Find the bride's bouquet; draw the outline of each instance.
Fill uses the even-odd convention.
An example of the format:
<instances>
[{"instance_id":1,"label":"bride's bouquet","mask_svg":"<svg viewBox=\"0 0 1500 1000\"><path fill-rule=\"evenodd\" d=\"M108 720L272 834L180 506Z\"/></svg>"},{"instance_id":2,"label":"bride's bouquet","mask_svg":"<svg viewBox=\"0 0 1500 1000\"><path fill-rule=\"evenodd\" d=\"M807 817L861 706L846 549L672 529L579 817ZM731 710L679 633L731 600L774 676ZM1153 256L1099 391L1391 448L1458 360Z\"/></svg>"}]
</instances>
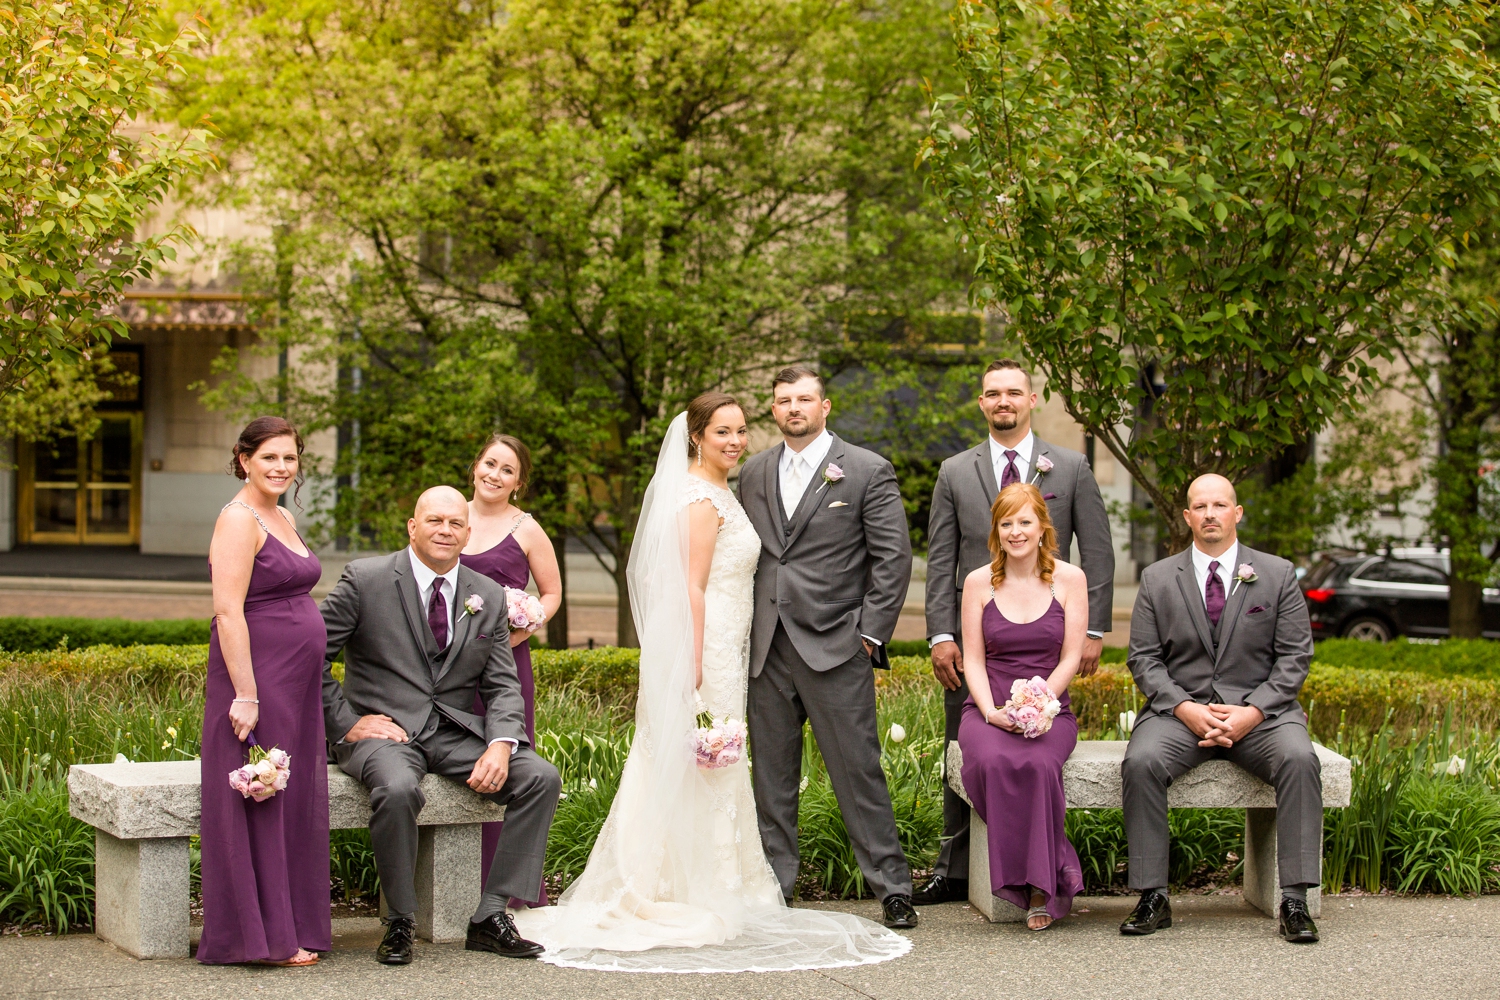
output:
<instances>
[{"instance_id":1,"label":"bride's bouquet","mask_svg":"<svg viewBox=\"0 0 1500 1000\"><path fill-rule=\"evenodd\" d=\"M727 716L715 719L706 712L701 712L698 717L699 727L694 730L690 741L697 765L701 769L709 770L727 767L743 759L748 733L745 723Z\"/></svg>"},{"instance_id":2,"label":"bride's bouquet","mask_svg":"<svg viewBox=\"0 0 1500 1000\"><path fill-rule=\"evenodd\" d=\"M1054 696L1046 682L1038 675L1028 680L1015 680L1012 685L1010 698L1003 707L1007 712L1011 722L1022 730L1022 735L1028 738L1036 738L1048 732L1061 708L1060 701Z\"/></svg>"},{"instance_id":3,"label":"bride's bouquet","mask_svg":"<svg viewBox=\"0 0 1500 1000\"><path fill-rule=\"evenodd\" d=\"M546 616L540 600L522 589L506 587L505 592L509 624L512 630L533 632L545 621Z\"/></svg>"}]
</instances>

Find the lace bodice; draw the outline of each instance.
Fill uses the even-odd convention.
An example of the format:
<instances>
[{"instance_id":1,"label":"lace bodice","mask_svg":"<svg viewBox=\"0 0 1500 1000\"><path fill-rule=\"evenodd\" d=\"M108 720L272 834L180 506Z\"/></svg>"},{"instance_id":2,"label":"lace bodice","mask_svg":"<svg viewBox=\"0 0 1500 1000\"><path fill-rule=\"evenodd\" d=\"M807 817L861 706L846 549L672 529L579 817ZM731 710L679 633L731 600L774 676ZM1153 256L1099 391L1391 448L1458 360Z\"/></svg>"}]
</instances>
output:
<instances>
[{"instance_id":1,"label":"lace bodice","mask_svg":"<svg viewBox=\"0 0 1500 1000\"><path fill-rule=\"evenodd\" d=\"M761 550L760 540L737 497L730 491L690 475L682 491L681 506L707 500L721 517L705 598L703 682L700 692L707 707L716 716L727 714L743 720L748 676L748 642L753 613L754 577Z\"/></svg>"}]
</instances>

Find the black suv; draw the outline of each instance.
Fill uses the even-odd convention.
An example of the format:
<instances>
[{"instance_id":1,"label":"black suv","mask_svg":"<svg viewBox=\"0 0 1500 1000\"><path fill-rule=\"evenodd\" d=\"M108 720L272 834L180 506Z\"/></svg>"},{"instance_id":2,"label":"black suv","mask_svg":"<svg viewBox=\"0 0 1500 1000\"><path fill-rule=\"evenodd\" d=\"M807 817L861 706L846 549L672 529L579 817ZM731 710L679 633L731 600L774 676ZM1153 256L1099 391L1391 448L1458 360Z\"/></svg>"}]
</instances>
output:
<instances>
[{"instance_id":1,"label":"black suv","mask_svg":"<svg viewBox=\"0 0 1500 1000\"><path fill-rule=\"evenodd\" d=\"M1383 554L1332 554L1323 556L1299 582L1308 603L1314 639L1338 636L1386 642L1399 634L1413 638L1439 638L1448 636L1448 551L1429 548L1395 549ZM1486 638L1500 638L1500 590L1484 590L1483 628Z\"/></svg>"}]
</instances>

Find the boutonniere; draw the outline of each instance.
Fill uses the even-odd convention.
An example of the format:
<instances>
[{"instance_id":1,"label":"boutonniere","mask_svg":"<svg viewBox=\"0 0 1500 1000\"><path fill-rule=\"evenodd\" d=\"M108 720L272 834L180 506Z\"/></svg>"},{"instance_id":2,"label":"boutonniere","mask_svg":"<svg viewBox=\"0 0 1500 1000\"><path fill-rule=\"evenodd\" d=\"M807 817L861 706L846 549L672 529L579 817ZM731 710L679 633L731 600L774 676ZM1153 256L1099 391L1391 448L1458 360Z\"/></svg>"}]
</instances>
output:
<instances>
[{"instance_id":1,"label":"boutonniere","mask_svg":"<svg viewBox=\"0 0 1500 1000\"><path fill-rule=\"evenodd\" d=\"M463 606L467 614L471 616L475 616L483 610L484 604L483 598L477 594L471 594L464 602Z\"/></svg>"},{"instance_id":2,"label":"boutonniere","mask_svg":"<svg viewBox=\"0 0 1500 1000\"><path fill-rule=\"evenodd\" d=\"M846 475L839 465L829 462L822 473L823 484L819 488L819 492L831 484L841 481Z\"/></svg>"},{"instance_id":3,"label":"boutonniere","mask_svg":"<svg viewBox=\"0 0 1500 1000\"><path fill-rule=\"evenodd\" d=\"M1054 463L1045 454L1037 457L1036 468L1038 475L1043 475L1049 473L1054 467Z\"/></svg>"},{"instance_id":4,"label":"boutonniere","mask_svg":"<svg viewBox=\"0 0 1500 1000\"><path fill-rule=\"evenodd\" d=\"M1248 563L1243 563L1238 566L1235 576L1236 582L1236 588L1241 584L1248 584L1256 581L1258 577L1252 565Z\"/></svg>"}]
</instances>

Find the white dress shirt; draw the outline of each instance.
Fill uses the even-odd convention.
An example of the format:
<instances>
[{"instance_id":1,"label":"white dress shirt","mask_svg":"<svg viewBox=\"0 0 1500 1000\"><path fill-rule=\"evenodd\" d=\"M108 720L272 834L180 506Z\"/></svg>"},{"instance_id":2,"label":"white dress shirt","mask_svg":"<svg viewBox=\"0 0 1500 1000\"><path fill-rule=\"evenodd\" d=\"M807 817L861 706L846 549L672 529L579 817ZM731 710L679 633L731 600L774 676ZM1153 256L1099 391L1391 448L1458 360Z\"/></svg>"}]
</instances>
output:
<instances>
[{"instance_id":1,"label":"white dress shirt","mask_svg":"<svg viewBox=\"0 0 1500 1000\"><path fill-rule=\"evenodd\" d=\"M1025 437L1013 449L1016 453L1015 464L1020 477L1018 481L1024 483L1028 481L1036 439L1033 432L1029 431ZM996 485L999 489L1003 479L1004 471L1009 462L1005 454L1007 448L992 437L988 438Z\"/></svg>"},{"instance_id":2,"label":"white dress shirt","mask_svg":"<svg viewBox=\"0 0 1500 1000\"><path fill-rule=\"evenodd\" d=\"M434 582L440 577L437 573L423 562L409 546L408 548L415 583L418 589L421 605L421 613L425 619L430 604ZM452 640L455 617L455 608L462 603L456 598L458 569L458 563L451 570L440 576L446 583L442 594L447 605L449 620L449 640Z\"/></svg>"},{"instance_id":3,"label":"white dress shirt","mask_svg":"<svg viewBox=\"0 0 1500 1000\"><path fill-rule=\"evenodd\" d=\"M423 562L409 546L408 551L413 570L414 581L417 585L421 604L421 612L425 618L430 603L433 586L439 578L446 581L443 592L449 615L449 642L453 642L457 609L462 607L462 602L457 596L457 581L459 564L441 576ZM519 747L518 739L501 737L488 742L490 746L499 741L511 744L513 750Z\"/></svg>"},{"instance_id":4,"label":"white dress shirt","mask_svg":"<svg viewBox=\"0 0 1500 1000\"><path fill-rule=\"evenodd\" d=\"M789 521L795 512L809 484L821 478L825 459L833 443L832 435L825 429L799 452L794 451L788 446L784 448L779 464L780 489L784 515Z\"/></svg>"},{"instance_id":5,"label":"white dress shirt","mask_svg":"<svg viewBox=\"0 0 1500 1000\"><path fill-rule=\"evenodd\" d=\"M1211 556L1203 552L1195 542L1192 547L1192 560L1198 595L1206 607L1206 587L1208 579L1210 562L1217 560L1219 564L1217 572L1223 585L1226 602L1232 591L1237 563L1238 544L1236 540L1222 555Z\"/></svg>"}]
</instances>

